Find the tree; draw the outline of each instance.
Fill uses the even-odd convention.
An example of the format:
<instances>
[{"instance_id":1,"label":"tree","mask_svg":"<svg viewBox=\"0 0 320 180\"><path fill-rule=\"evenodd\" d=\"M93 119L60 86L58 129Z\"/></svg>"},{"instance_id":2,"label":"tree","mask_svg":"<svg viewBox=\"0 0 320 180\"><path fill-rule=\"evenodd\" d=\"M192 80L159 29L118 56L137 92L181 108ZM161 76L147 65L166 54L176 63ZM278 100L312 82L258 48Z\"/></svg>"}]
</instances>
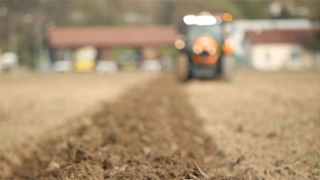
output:
<instances>
[{"instance_id":1,"label":"tree","mask_svg":"<svg viewBox=\"0 0 320 180\"><path fill-rule=\"evenodd\" d=\"M313 36L314 38L313 42L312 43L312 49L316 51L319 51L320 49L320 28L319 30L320 24L320 11L319 14L316 18L313 19L318 28L318 30L317 28Z\"/></svg>"},{"instance_id":2,"label":"tree","mask_svg":"<svg viewBox=\"0 0 320 180\"><path fill-rule=\"evenodd\" d=\"M158 23L164 25L168 25L173 23L173 20L175 8L173 2L168 1L160 2L162 1L158 2L159 6L159 8L158 8L155 20Z\"/></svg>"},{"instance_id":3,"label":"tree","mask_svg":"<svg viewBox=\"0 0 320 180\"><path fill-rule=\"evenodd\" d=\"M256 19L260 19L267 18L268 12L267 13L268 8L267 8L270 2L266 1L254 0L250 1L234 1L234 4L239 8L242 15L242 18Z\"/></svg>"}]
</instances>

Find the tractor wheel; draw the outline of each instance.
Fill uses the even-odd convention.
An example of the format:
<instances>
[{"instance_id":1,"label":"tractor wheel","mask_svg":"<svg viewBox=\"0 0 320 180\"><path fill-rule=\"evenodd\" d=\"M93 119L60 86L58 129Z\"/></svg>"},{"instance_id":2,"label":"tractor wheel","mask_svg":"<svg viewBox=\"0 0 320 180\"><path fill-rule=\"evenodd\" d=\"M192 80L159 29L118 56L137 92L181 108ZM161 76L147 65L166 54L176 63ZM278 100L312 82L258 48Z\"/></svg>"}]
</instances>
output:
<instances>
[{"instance_id":1,"label":"tractor wheel","mask_svg":"<svg viewBox=\"0 0 320 180\"><path fill-rule=\"evenodd\" d=\"M233 80L234 72L235 61L233 56L229 56L227 55L222 58L222 78L227 81L229 81L229 82Z\"/></svg>"},{"instance_id":2,"label":"tractor wheel","mask_svg":"<svg viewBox=\"0 0 320 180\"><path fill-rule=\"evenodd\" d=\"M188 56L185 54L179 54L177 58L176 59L175 67L175 71L177 78L181 81L186 81L190 78L189 65Z\"/></svg>"}]
</instances>

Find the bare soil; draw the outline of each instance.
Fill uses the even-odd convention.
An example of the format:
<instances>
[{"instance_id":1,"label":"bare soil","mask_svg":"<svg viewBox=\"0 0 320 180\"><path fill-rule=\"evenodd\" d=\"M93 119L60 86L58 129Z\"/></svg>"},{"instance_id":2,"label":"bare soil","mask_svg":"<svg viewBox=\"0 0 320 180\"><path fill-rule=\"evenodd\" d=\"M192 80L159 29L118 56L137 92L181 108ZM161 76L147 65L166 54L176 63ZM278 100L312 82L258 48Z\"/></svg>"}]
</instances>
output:
<instances>
[{"instance_id":1,"label":"bare soil","mask_svg":"<svg viewBox=\"0 0 320 180\"><path fill-rule=\"evenodd\" d=\"M109 179L223 179L241 180L241 177L228 178L217 175L216 171L218 152L213 140L203 132L203 127L201 122L194 113L192 107L188 104L187 97L183 92L180 85L170 76L164 76L156 81L132 90L113 103L106 103L102 105L101 110L91 116L82 117L78 120L67 124L69 132L61 136L38 144L37 148L30 157L24 158L21 166L12 167L14 174L10 179L37 179L41 180L60 179L66 180Z\"/></svg>"},{"instance_id":2,"label":"bare soil","mask_svg":"<svg viewBox=\"0 0 320 180\"><path fill-rule=\"evenodd\" d=\"M37 105L37 111L32 111L36 122L25 127L45 132L39 136L48 137L39 141L24 137L28 135L19 130L16 136L21 136L23 140L18 149L0 154L0 172L3 164L13 172L10 178L0 174L0 179L36 179L42 180L59 179L157 179L245 179L243 177L254 180L259 179L277 180L282 179L320 179L320 71L266 73L251 71L241 71L236 74L236 80L232 83L214 80L193 80L185 84L180 84L170 75L164 75L158 78L140 78L143 82L152 81L148 83L132 83L132 86L118 85L119 89L131 87L135 84L139 86L128 91L112 101L104 96L87 94L85 99L96 96L96 101L89 105L95 112L86 114L79 114L71 120L61 120L51 128L46 125L36 126L46 115L41 113L42 107ZM2 125L15 126L11 122L15 114L4 111L7 115L2 117L0 129L5 130ZM100 92L107 91L113 81L108 81L104 86L100 85L101 81L93 81ZM18 90L11 90L14 94L4 102L12 102L17 95ZM79 93L74 102L84 102L88 100L81 100L83 93ZM23 114L30 111L25 109L18 112L24 125ZM47 115L59 119L59 113L52 113ZM13 83L13 80L1 80L7 84ZM85 87L77 85L83 92L87 92ZM12 163L13 158L18 158L19 163ZM50 105L53 101L49 97L46 102ZM17 99L23 102L27 95ZM70 106L64 106L61 110L68 110ZM76 77L77 81L81 84L82 78ZM115 84L122 80L115 77ZM98 104L103 98L107 101ZM51 94L55 92L46 88ZM44 107L44 112L49 112ZM28 151L27 155L21 155ZM33 84L28 81L27 85ZM15 120L17 126L19 121Z\"/></svg>"},{"instance_id":3,"label":"bare soil","mask_svg":"<svg viewBox=\"0 0 320 180\"><path fill-rule=\"evenodd\" d=\"M217 146L219 153L219 166L217 170L219 174L238 176L239 175L247 177L250 179L266 179L270 180L289 179L301 180L312 179L316 180L320 179L320 71L298 72L278 72L268 73L249 71L241 71L236 74L236 78L234 82L229 84L222 82L203 81L195 80L185 85L185 89L190 98L190 102L193 106L197 114L203 121L206 132L211 135Z\"/></svg>"},{"instance_id":4,"label":"bare soil","mask_svg":"<svg viewBox=\"0 0 320 180\"><path fill-rule=\"evenodd\" d=\"M83 74L3 74L0 75L0 155L3 159L0 159L0 176L10 175L11 171L10 166L16 166L21 165L21 157L27 157L38 147L37 143L52 138L68 133L69 129L67 125L73 121L78 121L87 115L98 111L102 101L105 102L114 102L126 91L134 87L148 82L158 75L140 72L138 73L119 73L115 75Z\"/></svg>"}]
</instances>

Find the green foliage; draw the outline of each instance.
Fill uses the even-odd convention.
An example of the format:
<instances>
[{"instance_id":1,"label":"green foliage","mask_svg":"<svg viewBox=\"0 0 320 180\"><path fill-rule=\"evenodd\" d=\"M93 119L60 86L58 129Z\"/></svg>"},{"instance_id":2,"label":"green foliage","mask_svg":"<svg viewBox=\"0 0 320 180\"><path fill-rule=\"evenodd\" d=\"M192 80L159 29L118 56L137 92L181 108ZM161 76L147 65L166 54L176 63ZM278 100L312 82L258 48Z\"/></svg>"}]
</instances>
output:
<instances>
[{"instance_id":1,"label":"green foliage","mask_svg":"<svg viewBox=\"0 0 320 180\"><path fill-rule=\"evenodd\" d=\"M313 36L314 36L312 44L312 47L311 48L316 51L319 51L320 49L320 29L317 29L314 34ZM317 15L313 16L315 17L311 19L314 20L318 25L320 28L320 11L317 11ZM320 8L320 4L319 4L316 6Z\"/></svg>"},{"instance_id":2,"label":"green foliage","mask_svg":"<svg viewBox=\"0 0 320 180\"><path fill-rule=\"evenodd\" d=\"M164 25L168 25L173 23L174 11L174 3L169 1L159 2L158 14L157 12L155 20L158 24Z\"/></svg>"},{"instance_id":3,"label":"green foliage","mask_svg":"<svg viewBox=\"0 0 320 180\"><path fill-rule=\"evenodd\" d=\"M0 139L2 143L8 143L8 139L6 135L5 137L5 135L0 133Z\"/></svg>"},{"instance_id":4,"label":"green foliage","mask_svg":"<svg viewBox=\"0 0 320 180\"><path fill-rule=\"evenodd\" d=\"M292 154L296 154L297 152L297 150L296 149L292 149L291 152Z\"/></svg>"},{"instance_id":5,"label":"green foliage","mask_svg":"<svg viewBox=\"0 0 320 180\"><path fill-rule=\"evenodd\" d=\"M288 167L287 169L289 174L292 174L294 171L293 167Z\"/></svg>"},{"instance_id":6,"label":"green foliage","mask_svg":"<svg viewBox=\"0 0 320 180\"><path fill-rule=\"evenodd\" d=\"M302 161L303 160L303 156L301 155L299 155L296 159L296 161Z\"/></svg>"},{"instance_id":7,"label":"green foliage","mask_svg":"<svg viewBox=\"0 0 320 180\"><path fill-rule=\"evenodd\" d=\"M263 18L267 18L268 12L267 13L268 8L265 7L268 7L269 2L265 1L253 0L251 1L234 1L234 3L240 11L241 12L241 16L239 18L259 19Z\"/></svg>"},{"instance_id":8,"label":"green foliage","mask_svg":"<svg viewBox=\"0 0 320 180\"><path fill-rule=\"evenodd\" d=\"M318 159L318 153L316 152L312 152L311 155L313 159Z\"/></svg>"},{"instance_id":9,"label":"green foliage","mask_svg":"<svg viewBox=\"0 0 320 180\"><path fill-rule=\"evenodd\" d=\"M170 46L163 46L159 48L160 53L172 56L174 57L175 55L176 57L177 51L174 47Z\"/></svg>"},{"instance_id":10,"label":"green foliage","mask_svg":"<svg viewBox=\"0 0 320 180\"><path fill-rule=\"evenodd\" d=\"M116 48L112 50L111 51L111 56L114 60L118 60L121 56L126 55L136 55L137 53L137 52L134 48L118 47L120 48Z\"/></svg>"}]
</instances>

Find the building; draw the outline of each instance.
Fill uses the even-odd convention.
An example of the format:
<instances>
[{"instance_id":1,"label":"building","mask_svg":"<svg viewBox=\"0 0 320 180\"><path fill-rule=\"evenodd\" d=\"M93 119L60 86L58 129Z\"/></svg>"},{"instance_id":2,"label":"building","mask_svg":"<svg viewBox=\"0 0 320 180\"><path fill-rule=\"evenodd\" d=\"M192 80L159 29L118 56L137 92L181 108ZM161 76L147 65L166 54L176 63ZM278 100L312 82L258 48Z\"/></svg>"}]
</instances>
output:
<instances>
[{"instance_id":1,"label":"building","mask_svg":"<svg viewBox=\"0 0 320 180\"><path fill-rule=\"evenodd\" d=\"M143 26L113 27L107 26L109 27L61 27L55 28L47 32L47 41L50 51L50 58L52 62L59 60L71 60L73 56L73 52L78 49L85 46L90 46L96 48L98 52L97 55L97 59L104 60L111 60L111 51L119 47L128 47L136 49L138 53L142 55L142 59L156 58L158 52L158 48L162 46L173 46L175 40L177 36L177 33L174 27L166 26Z\"/></svg>"},{"instance_id":2,"label":"building","mask_svg":"<svg viewBox=\"0 0 320 180\"><path fill-rule=\"evenodd\" d=\"M273 29L271 30L250 30L246 32L244 41L243 43L246 55L245 58L248 59L251 66L256 69L269 71L285 69L291 69L295 70L308 69L315 67L319 65L319 61L318 52L312 51L311 49L311 45L313 38L314 30L287 30Z\"/></svg>"},{"instance_id":3,"label":"building","mask_svg":"<svg viewBox=\"0 0 320 180\"><path fill-rule=\"evenodd\" d=\"M228 28L231 35L230 39L231 38L235 46L234 52L240 65L245 65L248 63L245 58L245 51L242 43L243 43L245 37L245 33L250 30L253 31L253 30L262 31L275 29L286 30L295 30L300 29L305 30L312 29L314 26L312 22L306 19L262 19L260 20L236 20L229 23L228 22L227 28Z\"/></svg>"}]
</instances>

